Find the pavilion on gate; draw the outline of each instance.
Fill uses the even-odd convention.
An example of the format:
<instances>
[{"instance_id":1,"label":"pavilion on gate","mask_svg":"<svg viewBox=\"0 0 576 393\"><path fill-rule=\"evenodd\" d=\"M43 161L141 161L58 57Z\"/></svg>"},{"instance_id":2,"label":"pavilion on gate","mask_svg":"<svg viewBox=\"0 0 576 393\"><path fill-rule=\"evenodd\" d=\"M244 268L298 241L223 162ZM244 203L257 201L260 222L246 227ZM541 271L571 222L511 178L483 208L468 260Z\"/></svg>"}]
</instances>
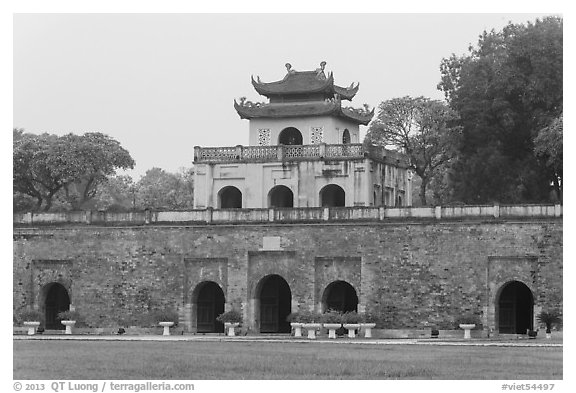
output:
<instances>
[{"instance_id":1,"label":"pavilion on gate","mask_svg":"<svg viewBox=\"0 0 576 393\"><path fill-rule=\"evenodd\" d=\"M406 155L379 147L365 147L360 141L360 125L368 125L374 114L374 110L359 109L344 105L343 101L352 101L360 85L352 83L349 87L341 87L335 84L332 71L327 76L324 70L326 63L322 62L317 70L298 72L286 63L287 72L282 80L268 83L252 78L252 85L258 93L268 98L270 102L254 103L243 98L233 104L241 119L249 119L249 146L215 147L195 147L194 155L195 173L194 208L267 208L373 206L411 206L411 173Z\"/></svg>"}]
</instances>

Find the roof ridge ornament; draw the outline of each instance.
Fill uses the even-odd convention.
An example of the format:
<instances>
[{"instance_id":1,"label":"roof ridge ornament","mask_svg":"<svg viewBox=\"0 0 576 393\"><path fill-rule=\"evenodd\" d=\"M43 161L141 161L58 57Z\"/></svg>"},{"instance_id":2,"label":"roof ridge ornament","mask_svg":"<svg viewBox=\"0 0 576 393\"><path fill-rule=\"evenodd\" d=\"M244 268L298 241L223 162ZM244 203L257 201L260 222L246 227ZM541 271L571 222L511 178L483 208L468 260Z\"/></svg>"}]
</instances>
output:
<instances>
[{"instance_id":1,"label":"roof ridge ornament","mask_svg":"<svg viewBox=\"0 0 576 393\"><path fill-rule=\"evenodd\" d=\"M327 79L324 71L326 64L327 64L326 61L322 61L320 64L320 68L318 68L315 70L317 78L321 80L325 80Z\"/></svg>"},{"instance_id":2,"label":"roof ridge ornament","mask_svg":"<svg viewBox=\"0 0 576 393\"><path fill-rule=\"evenodd\" d=\"M287 70L288 75L289 74L293 74L297 72L296 71L295 69L292 69L292 65L290 63L286 63L285 66Z\"/></svg>"}]
</instances>

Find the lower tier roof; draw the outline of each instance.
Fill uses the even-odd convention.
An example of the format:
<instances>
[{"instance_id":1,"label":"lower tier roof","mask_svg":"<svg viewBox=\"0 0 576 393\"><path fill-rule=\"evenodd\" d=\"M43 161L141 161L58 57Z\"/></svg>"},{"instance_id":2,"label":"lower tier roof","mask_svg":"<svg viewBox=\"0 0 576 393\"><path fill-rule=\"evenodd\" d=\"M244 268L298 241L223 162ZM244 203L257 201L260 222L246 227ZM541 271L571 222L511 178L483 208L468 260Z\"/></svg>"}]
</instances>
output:
<instances>
[{"instance_id":1,"label":"lower tier roof","mask_svg":"<svg viewBox=\"0 0 576 393\"><path fill-rule=\"evenodd\" d=\"M370 111L341 106L341 100L333 100L300 102L296 103L253 103L249 101L242 101L239 103L234 99L234 106L241 119L264 118L288 118L299 117L322 116L337 116L348 120L357 124L368 125L374 114L374 109Z\"/></svg>"}]
</instances>

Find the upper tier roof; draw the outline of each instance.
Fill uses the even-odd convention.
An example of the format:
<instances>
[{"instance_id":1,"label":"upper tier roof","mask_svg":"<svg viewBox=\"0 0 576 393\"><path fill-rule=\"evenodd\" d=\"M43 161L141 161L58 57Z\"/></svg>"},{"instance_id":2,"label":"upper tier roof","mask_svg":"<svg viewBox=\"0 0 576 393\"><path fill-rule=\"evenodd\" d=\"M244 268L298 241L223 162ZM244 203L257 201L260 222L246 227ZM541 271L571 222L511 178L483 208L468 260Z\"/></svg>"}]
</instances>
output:
<instances>
[{"instance_id":1,"label":"upper tier roof","mask_svg":"<svg viewBox=\"0 0 576 393\"><path fill-rule=\"evenodd\" d=\"M321 94L328 98L334 97L334 94L338 94L341 100L352 100L358 90L359 84L353 84L346 88L335 85L332 71L326 78L324 71L325 62L322 62L319 68L314 71L308 71L298 72L292 69L290 63L286 64L287 72L286 76L280 81L265 83L261 81L259 77L255 80L252 76L252 83L256 91L260 94L269 98L274 97L284 97L298 95Z\"/></svg>"}]
</instances>

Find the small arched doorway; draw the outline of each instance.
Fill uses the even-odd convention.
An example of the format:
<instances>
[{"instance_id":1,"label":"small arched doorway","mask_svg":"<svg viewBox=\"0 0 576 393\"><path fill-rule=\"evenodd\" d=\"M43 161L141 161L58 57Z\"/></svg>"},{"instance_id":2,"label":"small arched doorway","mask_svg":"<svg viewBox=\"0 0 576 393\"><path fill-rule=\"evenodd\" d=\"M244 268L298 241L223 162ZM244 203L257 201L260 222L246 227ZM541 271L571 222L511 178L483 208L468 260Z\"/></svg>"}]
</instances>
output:
<instances>
[{"instance_id":1,"label":"small arched doorway","mask_svg":"<svg viewBox=\"0 0 576 393\"><path fill-rule=\"evenodd\" d=\"M290 208L294 206L294 199L293 192L287 186L279 185L272 188L269 193L268 199L269 203L269 207L274 208Z\"/></svg>"},{"instance_id":2,"label":"small arched doorway","mask_svg":"<svg viewBox=\"0 0 576 393\"><path fill-rule=\"evenodd\" d=\"M291 313L291 291L287 282L280 275L271 275L262 279L258 285L257 296L259 301L260 333L290 333L291 329L290 323L286 321L287 316Z\"/></svg>"},{"instance_id":3,"label":"small arched doorway","mask_svg":"<svg viewBox=\"0 0 576 393\"><path fill-rule=\"evenodd\" d=\"M279 135L279 139L278 141L279 145L303 145L303 138L301 132L297 128L291 127L283 129Z\"/></svg>"},{"instance_id":4,"label":"small arched doorway","mask_svg":"<svg viewBox=\"0 0 576 393\"><path fill-rule=\"evenodd\" d=\"M212 281L206 281L199 284L196 290L196 322L197 332L202 333L212 333L210 332L220 333L224 332L224 324L216 320L217 316L224 312L225 297L223 291L219 285Z\"/></svg>"},{"instance_id":5,"label":"small arched doorway","mask_svg":"<svg viewBox=\"0 0 576 393\"><path fill-rule=\"evenodd\" d=\"M504 334L526 334L528 330L533 330L533 312L534 298L531 290L524 283L517 281L511 281L502 287L498 301L498 332Z\"/></svg>"},{"instance_id":6,"label":"small arched doorway","mask_svg":"<svg viewBox=\"0 0 576 393\"><path fill-rule=\"evenodd\" d=\"M338 280L331 283L326 287L322 296L322 309L324 313L328 310L333 310L341 312L357 311L358 305L358 297L356 291L352 285L345 281Z\"/></svg>"},{"instance_id":7,"label":"small arched doorway","mask_svg":"<svg viewBox=\"0 0 576 393\"><path fill-rule=\"evenodd\" d=\"M64 327L57 318L58 313L69 310L70 306L70 298L67 290L62 284L56 283L50 283L45 288L46 293L44 306L45 316L45 329L64 329Z\"/></svg>"},{"instance_id":8,"label":"small arched doorway","mask_svg":"<svg viewBox=\"0 0 576 393\"><path fill-rule=\"evenodd\" d=\"M242 208L242 195L241 191L237 188L233 186L226 186L219 191L218 196L218 207L222 209L238 208Z\"/></svg>"},{"instance_id":9,"label":"small arched doorway","mask_svg":"<svg viewBox=\"0 0 576 393\"><path fill-rule=\"evenodd\" d=\"M339 186L334 184L330 184L322 188L320 192L320 205L323 207L345 207L345 191Z\"/></svg>"},{"instance_id":10,"label":"small arched doorway","mask_svg":"<svg viewBox=\"0 0 576 393\"><path fill-rule=\"evenodd\" d=\"M351 143L351 139L350 134L348 129L345 129L343 133L342 140L342 144L349 144Z\"/></svg>"}]
</instances>

